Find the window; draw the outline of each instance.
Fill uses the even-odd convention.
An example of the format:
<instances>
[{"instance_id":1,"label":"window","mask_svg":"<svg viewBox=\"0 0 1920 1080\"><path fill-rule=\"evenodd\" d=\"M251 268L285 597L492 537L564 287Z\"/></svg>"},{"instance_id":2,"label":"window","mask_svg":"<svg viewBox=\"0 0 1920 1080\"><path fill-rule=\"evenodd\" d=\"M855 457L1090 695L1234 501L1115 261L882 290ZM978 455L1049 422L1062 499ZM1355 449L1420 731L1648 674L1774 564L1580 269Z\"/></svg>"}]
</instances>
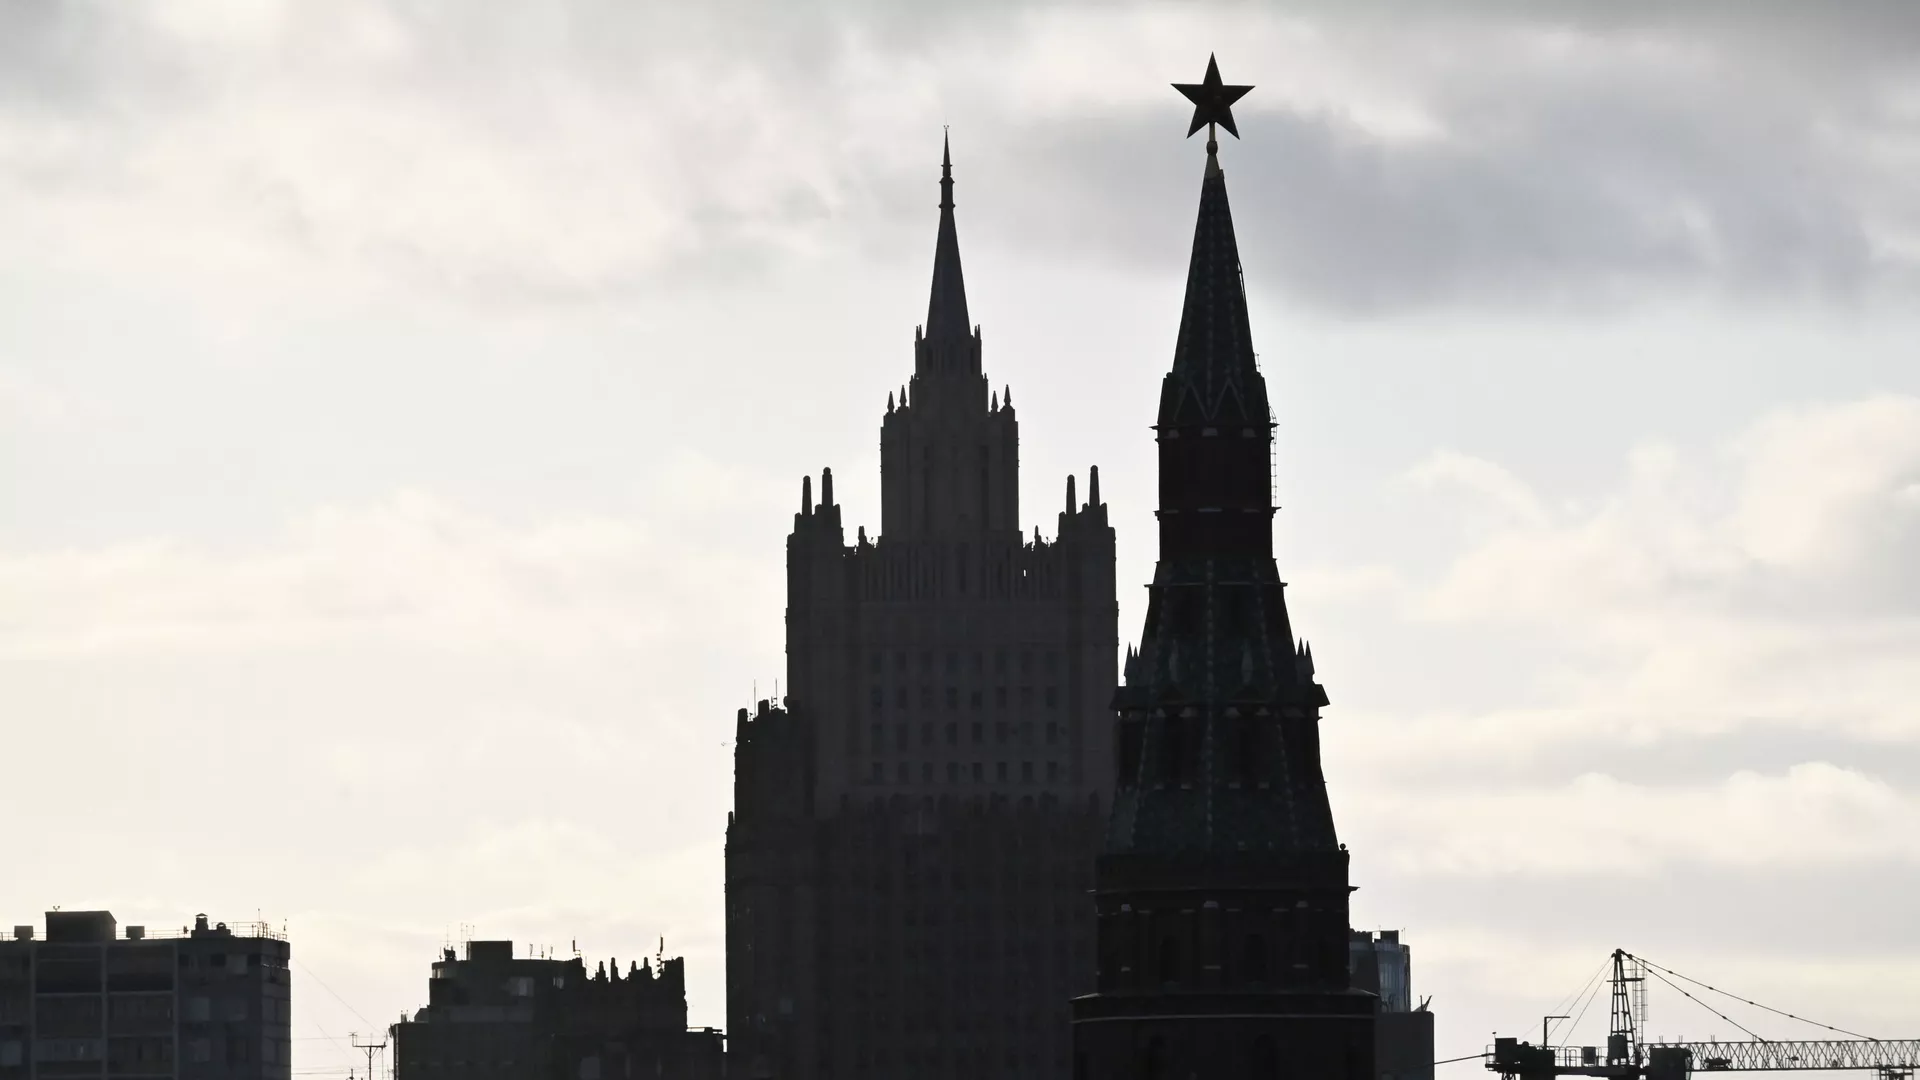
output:
<instances>
[{"instance_id":1,"label":"window","mask_svg":"<svg viewBox=\"0 0 1920 1080\"><path fill-rule=\"evenodd\" d=\"M958 725L954 722L948 722L945 726L945 741L948 746L956 746L958 741Z\"/></svg>"},{"instance_id":2,"label":"window","mask_svg":"<svg viewBox=\"0 0 1920 1080\"><path fill-rule=\"evenodd\" d=\"M909 706L909 694L906 686L901 686L896 689L896 704L897 708L904 710Z\"/></svg>"},{"instance_id":3,"label":"window","mask_svg":"<svg viewBox=\"0 0 1920 1080\"><path fill-rule=\"evenodd\" d=\"M871 686L870 697L871 707L876 711L884 707L884 693L882 688L877 685Z\"/></svg>"},{"instance_id":4,"label":"window","mask_svg":"<svg viewBox=\"0 0 1920 1080\"><path fill-rule=\"evenodd\" d=\"M1008 725L1006 721L998 721L995 725L995 742L1003 744L1007 741L1008 733Z\"/></svg>"},{"instance_id":5,"label":"window","mask_svg":"<svg viewBox=\"0 0 1920 1080\"><path fill-rule=\"evenodd\" d=\"M949 762L947 766L947 779L949 783L957 783L959 780L959 763Z\"/></svg>"},{"instance_id":6,"label":"window","mask_svg":"<svg viewBox=\"0 0 1920 1080\"><path fill-rule=\"evenodd\" d=\"M1247 1074L1249 1080L1271 1080L1278 1075L1278 1057L1273 1037L1263 1034L1255 1039L1249 1051L1249 1066Z\"/></svg>"},{"instance_id":7,"label":"window","mask_svg":"<svg viewBox=\"0 0 1920 1080\"><path fill-rule=\"evenodd\" d=\"M977 721L972 723L971 728L971 734L972 742L977 745L983 742L983 733L984 725Z\"/></svg>"},{"instance_id":8,"label":"window","mask_svg":"<svg viewBox=\"0 0 1920 1080\"><path fill-rule=\"evenodd\" d=\"M187 999L186 1015L185 1019L191 1022L207 1022L210 1017L210 1004L208 998L196 996Z\"/></svg>"},{"instance_id":9,"label":"window","mask_svg":"<svg viewBox=\"0 0 1920 1080\"><path fill-rule=\"evenodd\" d=\"M973 762L971 766L972 776L973 781L977 783L984 781L984 774L983 763L979 762Z\"/></svg>"},{"instance_id":10,"label":"window","mask_svg":"<svg viewBox=\"0 0 1920 1080\"><path fill-rule=\"evenodd\" d=\"M922 708L927 709L932 709L934 702L933 687L923 685L920 689L920 703Z\"/></svg>"},{"instance_id":11,"label":"window","mask_svg":"<svg viewBox=\"0 0 1920 1080\"><path fill-rule=\"evenodd\" d=\"M883 782L883 765L879 762L873 762L871 769L871 778L873 782L878 783Z\"/></svg>"},{"instance_id":12,"label":"window","mask_svg":"<svg viewBox=\"0 0 1920 1080\"><path fill-rule=\"evenodd\" d=\"M897 768L897 779L900 784L907 784L910 780L910 766L904 762L900 762Z\"/></svg>"},{"instance_id":13,"label":"window","mask_svg":"<svg viewBox=\"0 0 1920 1080\"><path fill-rule=\"evenodd\" d=\"M908 669L907 654L903 651L898 651L895 656L895 669L897 673L904 674Z\"/></svg>"},{"instance_id":14,"label":"window","mask_svg":"<svg viewBox=\"0 0 1920 1080\"><path fill-rule=\"evenodd\" d=\"M979 711L983 705L983 692L977 689L970 692L970 708L975 711Z\"/></svg>"},{"instance_id":15,"label":"window","mask_svg":"<svg viewBox=\"0 0 1920 1080\"><path fill-rule=\"evenodd\" d=\"M224 1014L224 1019L230 1022L238 1022L247 1020L248 1004L244 998L230 998L225 1001Z\"/></svg>"},{"instance_id":16,"label":"window","mask_svg":"<svg viewBox=\"0 0 1920 1080\"><path fill-rule=\"evenodd\" d=\"M883 653L876 651L871 654L870 667L871 673L878 675L883 671Z\"/></svg>"},{"instance_id":17,"label":"window","mask_svg":"<svg viewBox=\"0 0 1920 1080\"><path fill-rule=\"evenodd\" d=\"M996 707L1003 709L1008 708L1008 688L1003 686L996 687L995 698Z\"/></svg>"},{"instance_id":18,"label":"window","mask_svg":"<svg viewBox=\"0 0 1920 1080\"><path fill-rule=\"evenodd\" d=\"M949 685L946 689L946 704L949 709L957 709L959 704L958 689Z\"/></svg>"},{"instance_id":19,"label":"window","mask_svg":"<svg viewBox=\"0 0 1920 1080\"><path fill-rule=\"evenodd\" d=\"M1059 762L1050 760L1047 764L1047 779L1050 783L1059 781Z\"/></svg>"},{"instance_id":20,"label":"window","mask_svg":"<svg viewBox=\"0 0 1920 1080\"><path fill-rule=\"evenodd\" d=\"M1165 1080L1167 1073L1163 1043L1159 1036L1152 1036L1147 1041L1142 1053L1140 1074L1143 1080Z\"/></svg>"},{"instance_id":21,"label":"window","mask_svg":"<svg viewBox=\"0 0 1920 1080\"><path fill-rule=\"evenodd\" d=\"M1118 739L1118 774L1121 787L1130 787L1138 784L1143 748L1143 723L1138 720L1128 720L1119 724Z\"/></svg>"},{"instance_id":22,"label":"window","mask_svg":"<svg viewBox=\"0 0 1920 1080\"><path fill-rule=\"evenodd\" d=\"M974 652L972 659L972 670L975 675L981 675L984 671L984 654L980 652Z\"/></svg>"},{"instance_id":23,"label":"window","mask_svg":"<svg viewBox=\"0 0 1920 1080\"><path fill-rule=\"evenodd\" d=\"M995 653L994 670L996 674L1004 674L1007 669L1007 654L1003 651L999 651Z\"/></svg>"},{"instance_id":24,"label":"window","mask_svg":"<svg viewBox=\"0 0 1920 1080\"><path fill-rule=\"evenodd\" d=\"M896 749L902 751L908 750L909 745L909 730L908 725L902 723L896 725Z\"/></svg>"},{"instance_id":25,"label":"window","mask_svg":"<svg viewBox=\"0 0 1920 1080\"><path fill-rule=\"evenodd\" d=\"M1032 686L1024 686L1020 688L1020 704L1023 709L1028 709L1032 708L1034 701L1034 695Z\"/></svg>"},{"instance_id":26,"label":"window","mask_svg":"<svg viewBox=\"0 0 1920 1080\"><path fill-rule=\"evenodd\" d=\"M1032 674L1033 664L1033 654L1029 651L1023 651L1020 658L1020 672L1023 676Z\"/></svg>"},{"instance_id":27,"label":"window","mask_svg":"<svg viewBox=\"0 0 1920 1080\"><path fill-rule=\"evenodd\" d=\"M1026 761L1022 763L1022 781L1028 783L1033 782L1035 777L1034 764L1030 761Z\"/></svg>"},{"instance_id":28,"label":"window","mask_svg":"<svg viewBox=\"0 0 1920 1080\"><path fill-rule=\"evenodd\" d=\"M920 666L923 674L931 674L933 670L933 654L929 651L923 651L920 656Z\"/></svg>"},{"instance_id":29,"label":"window","mask_svg":"<svg viewBox=\"0 0 1920 1080\"><path fill-rule=\"evenodd\" d=\"M934 725L929 722L922 724L922 747L931 747L934 743Z\"/></svg>"},{"instance_id":30,"label":"window","mask_svg":"<svg viewBox=\"0 0 1920 1080\"><path fill-rule=\"evenodd\" d=\"M1045 740L1048 746L1057 744L1059 733L1059 726L1057 722L1047 722L1045 733Z\"/></svg>"},{"instance_id":31,"label":"window","mask_svg":"<svg viewBox=\"0 0 1920 1080\"><path fill-rule=\"evenodd\" d=\"M1000 783L1007 783L1009 774L1008 765L1006 761L996 762L996 781Z\"/></svg>"},{"instance_id":32,"label":"window","mask_svg":"<svg viewBox=\"0 0 1920 1080\"><path fill-rule=\"evenodd\" d=\"M1046 707L1050 709L1058 707L1058 694L1057 687L1053 686L1049 686L1045 688L1045 694L1044 698Z\"/></svg>"},{"instance_id":33,"label":"window","mask_svg":"<svg viewBox=\"0 0 1920 1080\"><path fill-rule=\"evenodd\" d=\"M922 764L922 782L932 784L934 777L934 767L932 763L928 762Z\"/></svg>"},{"instance_id":34,"label":"window","mask_svg":"<svg viewBox=\"0 0 1920 1080\"><path fill-rule=\"evenodd\" d=\"M879 723L872 723L870 727L870 742L869 746L872 751L877 752L884 750L884 726Z\"/></svg>"},{"instance_id":35,"label":"window","mask_svg":"<svg viewBox=\"0 0 1920 1080\"><path fill-rule=\"evenodd\" d=\"M1046 673L1050 675L1056 672L1058 665L1058 652L1050 651L1045 654L1044 662Z\"/></svg>"},{"instance_id":36,"label":"window","mask_svg":"<svg viewBox=\"0 0 1920 1080\"><path fill-rule=\"evenodd\" d=\"M1243 946L1243 976L1246 981L1257 984L1265 981L1268 976L1268 951L1264 937L1258 934L1249 934Z\"/></svg>"},{"instance_id":37,"label":"window","mask_svg":"<svg viewBox=\"0 0 1920 1080\"><path fill-rule=\"evenodd\" d=\"M1157 971L1160 981L1164 984L1176 984L1180 981L1182 973L1182 958L1179 943L1174 935L1166 934L1160 939L1157 955Z\"/></svg>"},{"instance_id":38,"label":"window","mask_svg":"<svg viewBox=\"0 0 1920 1080\"><path fill-rule=\"evenodd\" d=\"M208 1063L211 1059L211 1047L210 1040L205 1038L197 1038L189 1041L188 1048L188 1056L190 1061L196 1063Z\"/></svg>"}]
</instances>

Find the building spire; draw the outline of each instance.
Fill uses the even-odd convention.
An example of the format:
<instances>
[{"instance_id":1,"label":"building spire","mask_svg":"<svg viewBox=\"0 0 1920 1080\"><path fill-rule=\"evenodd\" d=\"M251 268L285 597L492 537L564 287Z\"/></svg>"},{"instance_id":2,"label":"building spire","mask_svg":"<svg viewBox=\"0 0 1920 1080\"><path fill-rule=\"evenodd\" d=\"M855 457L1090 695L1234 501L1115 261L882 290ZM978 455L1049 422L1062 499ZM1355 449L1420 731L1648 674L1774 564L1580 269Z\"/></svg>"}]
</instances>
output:
<instances>
[{"instance_id":1,"label":"building spire","mask_svg":"<svg viewBox=\"0 0 1920 1080\"><path fill-rule=\"evenodd\" d=\"M1160 424L1201 421L1262 426L1270 421L1265 385L1256 367L1236 236L1223 173L1217 159L1216 125L1238 138L1230 107L1252 87L1224 85L1212 57L1202 84L1174 84L1196 106L1188 136L1208 127L1207 158L1174 363L1163 388Z\"/></svg>"},{"instance_id":2,"label":"building spire","mask_svg":"<svg viewBox=\"0 0 1920 1080\"><path fill-rule=\"evenodd\" d=\"M943 131L943 149L940 214L931 291L925 337L936 342L944 337L967 337L971 332L954 216L953 185L949 143Z\"/></svg>"}]
</instances>

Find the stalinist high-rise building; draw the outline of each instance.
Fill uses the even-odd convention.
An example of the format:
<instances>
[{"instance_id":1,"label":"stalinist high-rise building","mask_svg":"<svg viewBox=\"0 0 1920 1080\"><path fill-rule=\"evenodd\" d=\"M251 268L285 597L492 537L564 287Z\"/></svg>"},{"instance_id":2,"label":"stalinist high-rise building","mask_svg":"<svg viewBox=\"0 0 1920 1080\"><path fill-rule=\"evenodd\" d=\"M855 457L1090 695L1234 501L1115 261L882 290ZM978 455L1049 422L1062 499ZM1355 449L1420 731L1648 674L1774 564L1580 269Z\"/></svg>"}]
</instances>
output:
<instances>
[{"instance_id":1,"label":"stalinist high-rise building","mask_svg":"<svg viewBox=\"0 0 1920 1080\"><path fill-rule=\"evenodd\" d=\"M1114 780L1111 699L1118 675L1114 537L1093 471L1080 500L1072 477L1050 541L1019 519L1018 425L1010 389L993 390L982 366L982 335L970 319L957 237L950 158L943 161L931 294L925 324L915 332L911 380L888 398L880 433L880 532L848 534L829 471L803 481L787 552L787 697L738 715L735 792L726 850L728 1024L732 1075L798 1080L1066 1078L1072 1067L1068 1001L1092 986L1092 867Z\"/></svg>"}]
</instances>

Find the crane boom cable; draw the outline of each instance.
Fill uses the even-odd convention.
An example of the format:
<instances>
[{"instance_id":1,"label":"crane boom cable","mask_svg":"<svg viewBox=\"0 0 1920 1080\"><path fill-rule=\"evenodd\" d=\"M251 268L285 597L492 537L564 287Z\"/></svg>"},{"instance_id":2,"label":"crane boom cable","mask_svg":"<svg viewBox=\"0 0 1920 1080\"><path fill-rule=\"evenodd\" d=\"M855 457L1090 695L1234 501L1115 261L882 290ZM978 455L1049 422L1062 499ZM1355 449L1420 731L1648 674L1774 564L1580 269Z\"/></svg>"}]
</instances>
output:
<instances>
[{"instance_id":1,"label":"crane boom cable","mask_svg":"<svg viewBox=\"0 0 1920 1080\"><path fill-rule=\"evenodd\" d=\"M1588 1010L1596 999L1602 983L1596 979L1583 1004L1567 1029L1569 1037L1577 1030L1581 1021ZM1605 971L1605 964L1601 970Z\"/></svg>"},{"instance_id":2,"label":"crane boom cable","mask_svg":"<svg viewBox=\"0 0 1920 1080\"><path fill-rule=\"evenodd\" d=\"M1699 999L1661 973L1659 968L1651 968L1654 977L1727 1023L1731 1024L1757 1042L1768 1043L1773 1041L1764 1038Z\"/></svg>"},{"instance_id":3,"label":"crane boom cable","mask_svg":"<svg viewBox=\"0 0 1920 1080\"><path fill-rule=\"evenodd\" d=\"M1578 1003L1582 997L1588 995L1590 989L1597 989L1610 964L1609 960L1603 962L1599 968L1571 995L1555 1007L1554 1014L1565 1013L1571 1006Z\"/></svg>"},{"instance_id":4,"label":"crane boom cable","mask_svg":"<svg viewBox=\"0 0 1920 1080\"><path fill-rule=\"evenodd\" d=\"M1875 1042L1880 1041L1874 1037L1850 1031L1803 1017L1750 1000L1664 967L1644 958L1633 957L1649 967L1745 1004L1791 1019L1843 1035Z\"/></svg>"}]
</instances>

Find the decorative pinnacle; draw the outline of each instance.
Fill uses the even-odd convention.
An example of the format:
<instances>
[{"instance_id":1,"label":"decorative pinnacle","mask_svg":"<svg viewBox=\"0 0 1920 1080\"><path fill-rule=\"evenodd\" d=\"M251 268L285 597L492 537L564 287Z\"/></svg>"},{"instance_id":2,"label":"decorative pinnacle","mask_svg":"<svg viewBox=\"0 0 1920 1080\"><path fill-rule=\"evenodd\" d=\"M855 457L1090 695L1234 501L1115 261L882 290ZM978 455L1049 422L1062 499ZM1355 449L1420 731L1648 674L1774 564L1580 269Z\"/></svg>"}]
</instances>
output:
<instances>
[{"instance_id":1,"label":"decorative pinnacle","mask_svg":"<svg viewBox=\"0 0 1920 1080\"><path fill-rule=\"evenodd\" d=\"M1222 127L1237 139L1239 135L1231 111L1231 106L1254 87L1250 85L1224 85L1220 76L1215 58L1210 54L1208 67L1202 84L1171 84L1196 106L1188 134L1189 138L1204 125L1208 128L1209 137L1207 147L1210 157L1218 151L1214 125Z\"/></svg>"},{"instance_id":2,"label":"decorative pinnacle","mask_svg":"<svg viewBox=\"0 0 1920 1080\"><path fill-rule=\"evenodd\" d=\"M943 125L943 151L941 189L942 193L942 200L940 206L942 210L953 210L952 192L953 182L951 174L951 164L949 144L947 129Z\"/></svg>"}]
</instances>

